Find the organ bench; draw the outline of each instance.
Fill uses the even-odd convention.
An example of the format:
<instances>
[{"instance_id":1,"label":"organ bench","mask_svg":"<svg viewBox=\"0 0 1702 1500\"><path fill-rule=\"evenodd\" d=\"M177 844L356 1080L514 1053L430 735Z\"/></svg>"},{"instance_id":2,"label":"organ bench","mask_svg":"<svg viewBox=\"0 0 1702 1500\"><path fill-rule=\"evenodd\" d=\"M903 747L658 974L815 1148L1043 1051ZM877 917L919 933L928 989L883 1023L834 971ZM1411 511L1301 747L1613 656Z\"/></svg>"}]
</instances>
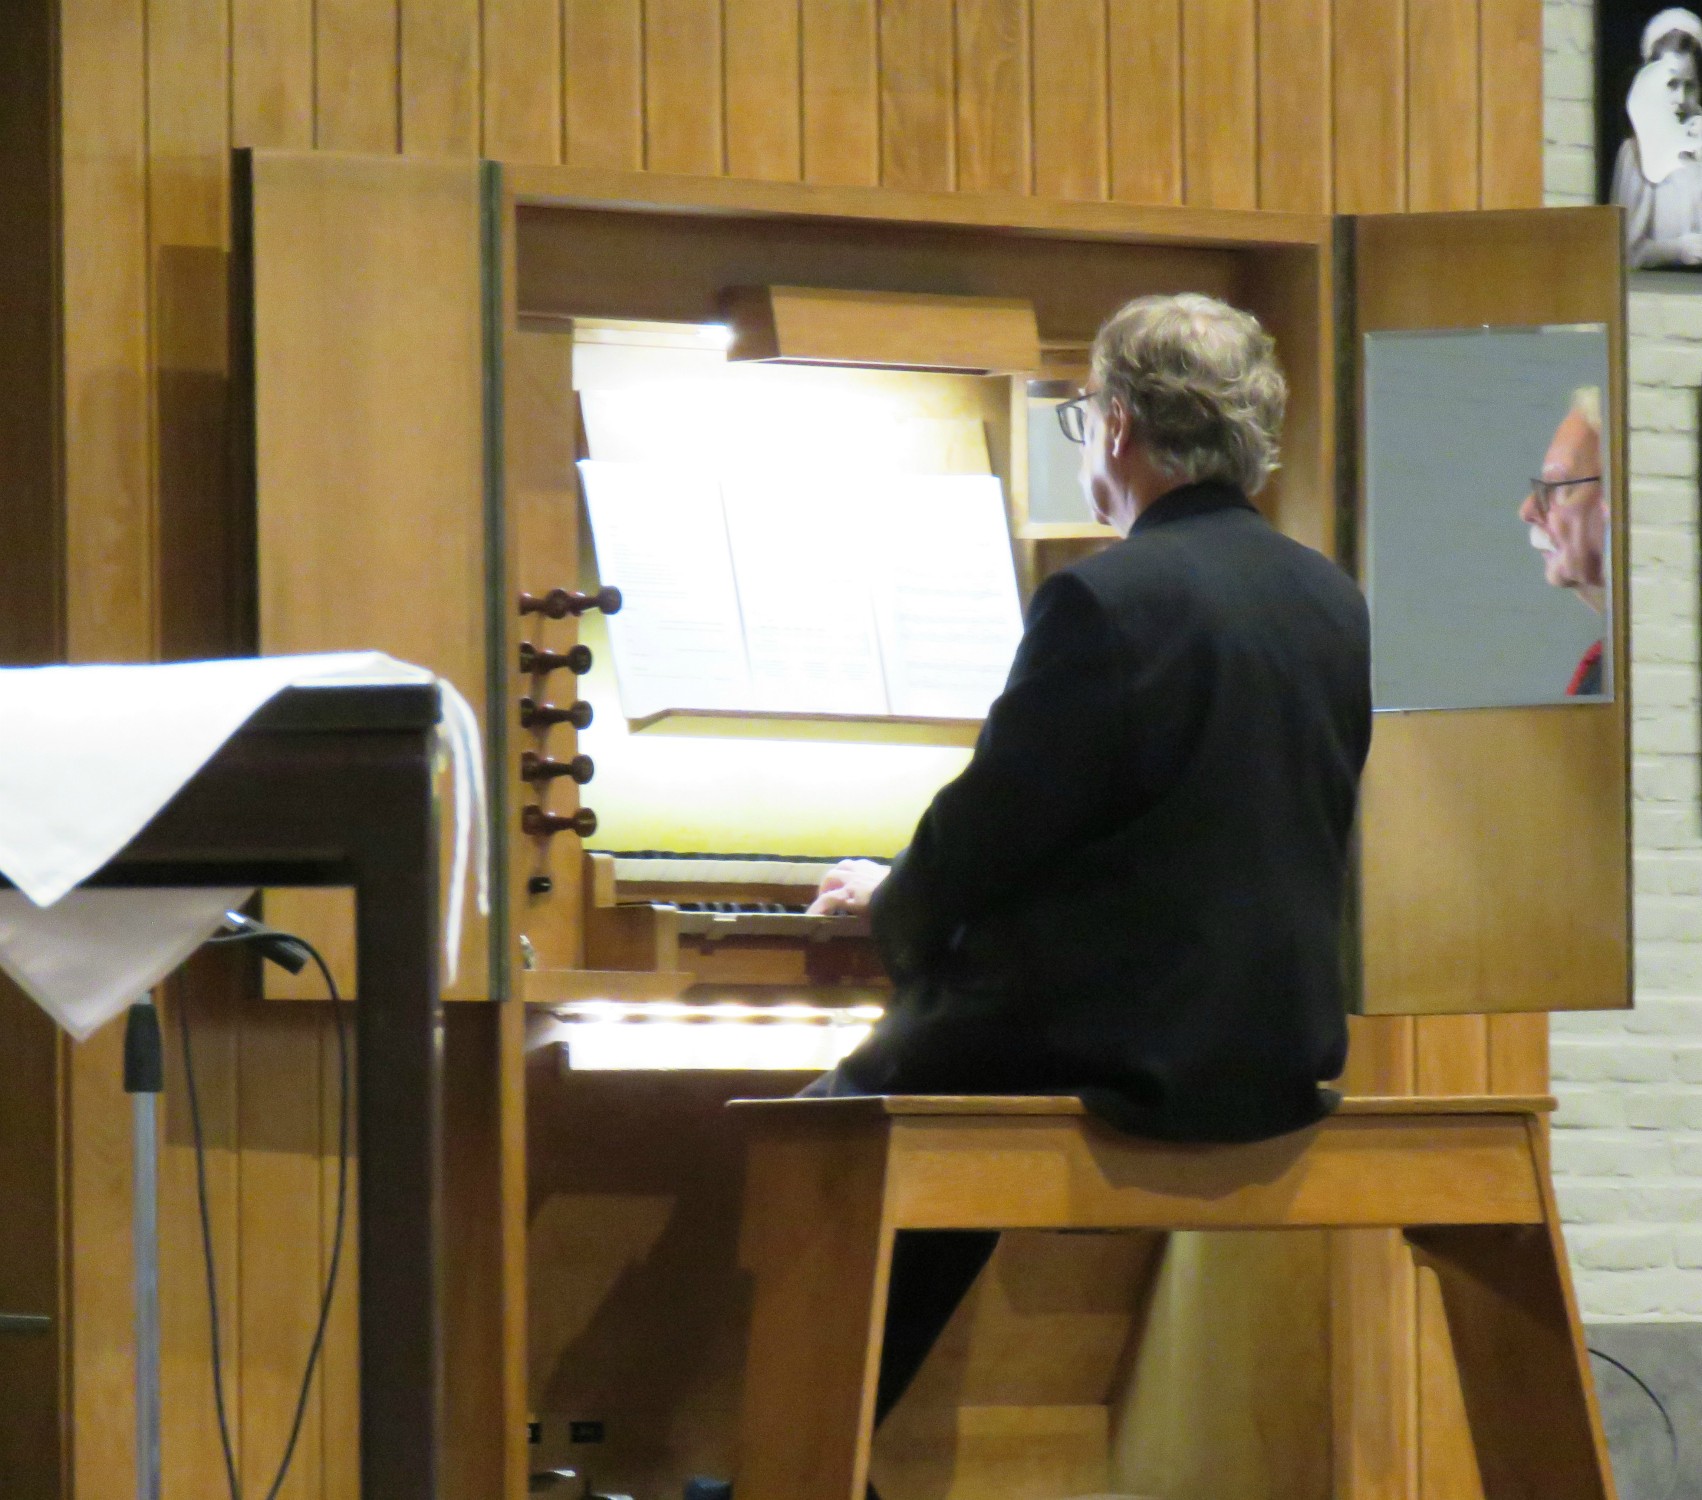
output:
<instances>
[{"instance_id":1,"label":"organ bench","mask_svg":"<svg viewBox=\"0 0 1702 1500\"><path fill-rule=\"evenodd\" d=\"M1176 1144L1124 1137L1090 1118L1074 1097L888 1097L733 1101L749 1137L741 1259L756 1278L736 1473L738 1500L863 1500L888 1282L895 1237L900 1230L1009 1229L1133 1231L1347 1228L1398 1228L1416 1257L1438 1273L1486 1500L1615 1500L1550 1178L1544 1117L1552 1100L1514 1097L1351 1098L1321 1124L1272 1141L1229 1145Z\"/></svg>"}]
</instances>

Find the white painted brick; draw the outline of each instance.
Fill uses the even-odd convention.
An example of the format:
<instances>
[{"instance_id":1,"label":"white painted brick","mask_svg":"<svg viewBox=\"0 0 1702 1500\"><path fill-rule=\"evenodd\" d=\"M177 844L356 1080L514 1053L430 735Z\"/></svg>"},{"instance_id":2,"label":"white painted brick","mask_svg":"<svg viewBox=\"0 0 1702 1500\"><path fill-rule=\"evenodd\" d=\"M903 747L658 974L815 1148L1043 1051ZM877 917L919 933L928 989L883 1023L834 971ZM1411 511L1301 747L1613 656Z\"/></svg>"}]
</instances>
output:
<instances>
[{"instance_id":1,"label":"white painted brick","mask_svg":"<svg viewBox=\"0 0 1702 1500\"><path fill-rule=\"evenodd\" d=\"M1670 1302L1675 1281L1680 1273L1651 1271L1600 1273L1581 1272L1577 1279L1581 1304L1587 1310L1585 1317L1608 1319L1640 1319L1659 1314Z\"/></svg>"},{"instance_id":2,"label":"white painted brick","mask_svg":"<svg viewBox=\"0 0 1702 1500\"><path fill-rule=\"evenodd\" d=\"M1693 621L1634 621L1633 628L1637 653L1642 659L1654 664L1685 665L1693 670L1697 667L1699 647L1697 624Z\"/></svg>"},{"instance_id":3,"label":"white painted brick","mask_svg":"<svg viewBox=\"0 0 1702 1500\"><path fill-rule=\"evenodd\" d=\"M1582 144L1594 140L1594 112L1590 103L1573 100L1551 100L1545 110L1546 127L1556 140Z\"/></svg>"},{"instance_id":4,"label":"white painted brick","mask_svg":"<svg viewBox=\"0 0 1702 1500\"><path fill-rule=\"evenodd\" d=\"M1633 524L1674 526L1685 529L1694 541L1698 519L1698 493L1696 484L1683 479L1668 479L1653 477L1639 477L1631 486L1629 519ZM1684 399L1688 405L1691 398L1687 395Z\"/></svg>"},{"instance_id":5,"label":"white painted brick","mask_svg":"<svg viewBox=\"0 0 1702 1500\"><path fill-rule=\"evenodd\" d=\"M1592 63L1588 57L1573 51L1558 51L1544 58L1544 89L1546 99L1558 101L1582 101L1593 103L1595 93Z\"/></svg>"},{"instance_id":6,"label":"white painted brick","mask_svg":"<svg viewBox=\"0 0 1702 1500\"><path fill-rule=\"evenodd\" d=\"M1577 1226L1567 1233L1568 1246L1573 1263L1587 1270L1637 1271L1667 1268L1674 1263L1673 1233L1666 1229L1633 1228L1629 1229L1600 1226Z\"/></svg>"},{"instance_id":7,"label":"white painted brick","mask_svg":"<svg viewBox=\"0 0 1702 1500\"><path fill-rule=\"evenodd\" d=\"M1691 340L1702 338L1702 310L1694 294L1685 290L1641 290L1631 294L1628 300L1628 320L1633 339L1645 336Z\"/></svg>"},{"instance_id":8,"label":"white painted brick","mask_svg":"<svg viewBox=\"0 0 1702 1500\"><path fill-rule=\"evenodd\" d=\"M1637 477L1694 477L1697 471L1697 446L1695 438L1687 434L1637 432L1632 435L1630 447L1633 474ZM1686 355L1693 358L1702 352L1700 345L1696 350L1685 350Z\"/></svg>"},{"instance_id":9,"label":"white painted brick","mask_svg":"<svg viewBox=\"0 0 1702 1500\"><path fill-rule=\"evenodd\" d=\"M1661 385L1695 386L1702 381L1702 347L1664 340L1656 341L1633 342L1629 352L1628 363L1632 380L1640 384ZM1636 459L1634 444L1633 461L1635 467Z\"/></svg>"},{"instance_id":10,"label":"white painted brick","mask_svg":"<svg viewBox=\"0 0 1702 1500\"><path fill-rule=\"evenodd\" d=\"M1694 1092L1673 1088L1651 1089L1628 1090L1624 1102L1627 1124L1631 1129L1645 1131L1682 1131L1696 1129L1702 1122L1702 1100Z\"/></svg>"},{"instance_id":11,"label":"white painted brick","mask_svg":"<svg viewBox=\"0 0 1702 1500\"><path fill-rule=\"evenodd\" d=\"M1597 1223L1617 1223L1631 1220L1628 1190L1623 1186L1592 1182L1586 1183L1568 1180L1557 1183L1557 1194L1563 1221L1566 1225Z\"/></svg>"},{"instance_id":12,"label":"white painted brick","mask_svg":"<svg viewBox=\"0 0 1702 1500\"><path fill-rule=\"evenodd\" d=\"M1627 1038L1610 1041L1581 1041L1565 1036L1556 1036L1551 1051L1553 1073L1556 1078L1577 1082L1609 1081L1635 1083L1662 1082L1672 1078L1672 1061L1670 1049L1659 1044Z\"/></svg>"},{"instance_id":13,"label":"white painted brick","mask_svg":"<svg viewBox=\"0 0 1702 1500\"><path fill-rule=\"evenodd\" d=\"M1635 797L1653 802L1692 801L1702 794L1696 763L1685 757L1662 757L1637 757L1633 767L1633 792ZM1640 925L1639 934L1647 936L1677 936L1673 934L1649 932ZM1694 903L1689 903L1686 908L1694 911Z\"/></svg>"},{"instance_id":14,"label":"white painted brick","mask_svg":"<svg viewBox=\"0 0 1702 1500\"><path fill-rule=\"evenodd\" d=\"M1551 148L1545 158L1544 173L1545 195L1570 203L1587 204L1593 202L1596 192L1596 171L1593 153L1579 149Z\"/></svg>"},{"instance_id":15,"label":"white painted brick","mask_svg":"<svg viewBox=\"0 0 1702 1500\"><path fill-rule=\"evenodd\" d=\"M1558 1104L1552 1122L1556 1131L1591 1128L1624 1128L1627 1124L1625 1090L1603 1087L1584 1088L1570 1087L1558 1092Z\"/></svg>"},{"instance_id":16,"label":"white painted brick","mask_svg":"<svg viewBox=\"0 0 1702 1500\"><path fill-rule=\"evenodd\" d=\"M1652 894L1702 895L1702 853L1645 851L1638 850L1634 858L1634 872L1639 893L1646 891Z\"/></svg>"},{"instance_id":17,"label":"white painted brick","mask_svg":"<svg viewBox=\"0 0 1702 1500\"><path fill-rule=\"evenodd\" d=\"M1676 1138L1671 1141L1671 1171L1689 1177L1702 1177L1702 1140Z\"/></svg>"},{"instance_id":18,"label":"white painted brick","mask_svg":"<svg viewBox=\"0 0 1702 1500\"><path fill-rule=\"evenodd\" d=\"M1598 1178L1636 1178L1669 1177L1674 1169L1676 1147L1643 1133L1554 1132L1553 1153L1557 1170L1571 1176Z\"/></svg>"},{"instance_id":19,"label":"white painted brick","mask_svg":"<svg viewBox=\"0 0 1702 1500\"><path fill-rule=\"evenodd\" d=\"M1702 1224L1702 1184L1673 1179L1669 1184L1656 1186L1634 1185L1626 1189L1621 1211L1616 1221L1658 1223L1670 1225Z\"/></svg>"},{"instance_id":20,"label":"white painted brick","mask_svg":"<svg viewBox=\"0 0 1702 1500\"><path fill-rule=\"evenodd\" d=\"M1695 810L1644 804L1633 807L1634 837L1647 848L1675 849L1695 845L1701 832Z\"/></svg>"},{"instance_id":21,"label":"white painted brick","mask_svg":"<svg viewBox=\"0 0 1702 1500\"><path fill-rule=\"evenodd\" d=\"M1663 568L1673 569L1676 583L1681 571L1696 555L1697 541L1695 534L1680 527L1648 524L1632 524L1629 537L1630 556L1639 567L1650 569Z\"/></svg>"},{"instance_id":22,"label":"white painted brick","mask_svg":"<svg viewBox=\"0 0 1702 1500\"><path fill-rule=\"evenodd\" d=\"M1676 390L1669 387L1637 386L1630 391L1628 416L1633 430L1640 430L1694 433L1697 427L1697 399L1695 393L1681 388Z\"/></svg>"},{"instance_id":23,"label":"white painted brick","mask_svg":"<svg viewBox=\"0 0 1702 1500\"><path fill-rule=\"evenodd\" d=\"M1702 1000L1693 988L1684 993L1660 992L1657 986L1639 983L1634 1008L1622 1013L1626 1039L1658 1040L1664 1048L1671 1040L1692 1037L1702 1031ZM1702 950L1702 944L1695 941L1698 931L1694 909L1691 914L1688 947ZM1639 964L1645 949L1641 940L1647 926L1640 903L1638 912ZM1676 952L1680 944L1667 945Z\"/></svg>"},{"instance_id":24,"label":"white painted brick","mask_svg":"<svg viewBox=\"0 0 1702 1500\"><path fill-rule=\"evenodd\" d=\"M1690 1083L1702 1084L1702 1046L1687 1046L1675 1049L1674 1060L1674 1075L1676 1079Z\"/></svg>"},{"instance_id":25,"label":"white painted brick","mask_svg":"<svg viewBox=\"0 0 1702 1500\"><path fill-rule=\"evenodd\" d=\"M1682 1230L1675 1235L1674 1258L1677 1265L1683 1269L1702 1270L1702 1228Z\"/></svg>"},{"instance_id":26,"label":"white painted brick","mask_svg":"<svg viewBox=\"0 0 1702 1500\"><path fill-rule=\"evenodd\" d=\"M1671 993L1702 988L1702 944L1689 943L1640 943L1635 954L1635 974L1637 987L1664 991ZM1649 1078L1635 1081L1654 1081Z\"/></svg>"},{"instance_id":27,"label":"white painted brick","mask_svg":"<svg viewBox=\"0 0 1702 1500\"><path fill-rule=\"evenodd\" d=\"M1594 36L1593 15L1588 7L1552 5L1544 7L1544 46L1555 51L1593 58L1594 50Z\"/></svg>"},{"instance_id":28,"label":"white painted brick","mask_svg":"<svg viewBox=\"0 0 1702 1500\"><path fill-rule=\"evenodd\" d=\"M1682 710L1697 701L1698 685L1694 674L1683 667L1638 663L1634 658L1632 677L1633 700L1637 710L1646 717L1671 710Z\"/></svg>"},{"instance_id":29,"label":"white painted brick","mask_svg":"<svg viewBox=\"0 0 1702 1500\"><path fill-rule=\"evenodd\" d=\"M1634 747L1637 753L1656 754L1696 754L1698 746L1698 726L1681 714L1674 714L1652 722L1634 723L1633 734ZM1648 844L1649 849L1667 849L1684 846L1681 839L1677 844Z\"/></svg>"}]
</instances>

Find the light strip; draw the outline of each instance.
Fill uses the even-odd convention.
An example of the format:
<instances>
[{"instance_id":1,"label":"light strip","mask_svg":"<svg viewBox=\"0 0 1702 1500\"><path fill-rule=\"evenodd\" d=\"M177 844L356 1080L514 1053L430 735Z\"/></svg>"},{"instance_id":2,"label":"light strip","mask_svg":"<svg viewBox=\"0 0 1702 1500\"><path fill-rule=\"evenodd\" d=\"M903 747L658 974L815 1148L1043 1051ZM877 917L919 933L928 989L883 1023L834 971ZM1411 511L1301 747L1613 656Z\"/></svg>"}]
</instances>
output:
<instances>
[{"instance_id":1,"label":"light strip","mask_svg":"<svg viewBox=\"0 0 1702 1500\"><path fill-rule=\"evenodd\" d=\"M568 1020L561 1023L557 1038L565 1045L567 1066L574 1071L767 1070L824 1071L834 1066L867 1037L870 1027L866 1022L825 1025L818 1022L776 1021L766 1025L724 1024L656 1019L637 1026L622 1020Z\"/></svg>"}]
</instances>

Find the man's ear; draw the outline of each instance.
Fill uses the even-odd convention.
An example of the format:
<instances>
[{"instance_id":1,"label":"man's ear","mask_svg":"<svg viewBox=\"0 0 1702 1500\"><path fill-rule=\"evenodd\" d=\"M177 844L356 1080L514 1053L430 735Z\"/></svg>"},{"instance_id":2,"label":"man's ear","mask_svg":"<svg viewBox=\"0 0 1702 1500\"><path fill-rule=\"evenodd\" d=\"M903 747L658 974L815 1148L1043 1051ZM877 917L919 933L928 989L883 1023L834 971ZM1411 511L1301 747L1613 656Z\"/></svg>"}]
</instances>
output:
<instances>
[{"instance_id":1,"label":"man's ear","mask_svg":"<svg viewBox=\"0 0 1702 1500\"><path fill-rule=\"evenodd\" d=\"M1127 445L1131 429L1130 413L1120 396L1113 394L1107 406L1105 420L1110 453L1114 457L1121 457Z\"/></svg>"}]
</instances>

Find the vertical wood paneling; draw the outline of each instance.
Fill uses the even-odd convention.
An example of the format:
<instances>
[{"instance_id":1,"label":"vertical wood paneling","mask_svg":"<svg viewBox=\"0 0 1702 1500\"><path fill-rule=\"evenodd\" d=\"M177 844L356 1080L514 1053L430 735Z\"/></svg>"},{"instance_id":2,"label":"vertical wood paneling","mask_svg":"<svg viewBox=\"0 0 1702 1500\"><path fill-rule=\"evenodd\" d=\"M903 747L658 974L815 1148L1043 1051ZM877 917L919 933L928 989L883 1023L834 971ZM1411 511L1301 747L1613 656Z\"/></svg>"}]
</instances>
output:
<instances>
[{"instance_id":1,"label":"vertical wood paneling","mask_svg":"<svg viewBox=\"0 0 1702 1500\"><path fill-rule=\"evenodd\" d=\"M63 477L66 509L67 644L72 660L139 660L152 656L156 635L148 314L149 294L145 173L144 26L141 0L88 0L61 15L61 174L64 418L78 440L65 444Z\"/></svg>"},{"instance_id":2,"label":"vertical wood paneling","mask_svg":"<svg viewBox=\"0 0 1702 1500\"><path fill-rule=\"evenodd\" d=\"M562 42L559 0L483 0L482 154L497 160L549 164L559 161L562 138Z\"/></svg>"},{"instance_id":3,"label":"vertical wood paneling","mask_svg":"<svg viewBox=\"0 0 1702 1500\"><path fill-rule=\"evenodd\" d=\"M1542 0L1496 0L1481 8L1479 58L1493 60L1492 66L1482 70L1487 84L1480 89L1481 206L1488 208L1540 207L1543 201L1543 113L1531 103L1543 96Z\"/></svg>"},{"instance_id":4,"label":"vertical wood paneling","mask_svg":"<svg viewBox=\"0 0 1702 1500\"><path fill-rule=\"evenodd\" d=\"M1409 48L1407 73L1409 153L1407 206L1414 212L1474 208L1479 204L1479 115L1478 0L1423 0L1408 7Z\"/></svg>"},{"instance_id":5,"label":"vertical wood paneling","mask_svg":"<svg viewBox=\"0 0 1702 1500\"><path fill-rule=\"evenodd\" d=\"M1333 67L1334 117L1338 124L1334 136L1334 210L1340 213L1398 212L1405 204L1406 116L1405 7L1403 0L1333 0Z\"/></svg>"},{"instance_id":6,"label":"vertical wood paneling","mask_svg":"<svg viewBox=\"0 0 1702 1500\"><path fill-rule=\"evenodd\" d=\"M638 170L644 165L644 68L642 0L564 0L565 160L572 165Z\"/></svg>"},{"instance_id":7,"label":"vertical wood paneling","mask_svg":"<svg viewBox=\"0 0 1702 1500\"><path fill-rule=\"evenodd\" d=\"M344 1006L348 1074L349 1156L347 1179L347 1200L337 1279L317 1375L317 1399L309 1411L309 1423L316 1420L322 1435L323 1493L327 1499L360 1493L358 1281L359 1191L358 1144L354 1129L355 1023L351 1007ZM336 1029L328 1005L316 1005L321 1086L318 1150L319 1180L318 1209L320 1227L318 1285L322 1290L330 1273L336 1234L340 1078Z\"/></svg>"},{"instance_id":8,"label":"vertical wood paneling","mask_svg":"<svg viewBox=\"0 0 1702 1500\"><path fill-rule=\"evenodd\" d=\"M314 80L313 0L230 0L232 146L308 150L313 144Z\"/></svg>"},{"instance_id":9,"label":"vertical wood paneling","mask_svg":"<svg viewBox=\"0 0 1702 1500\"><path fill-rule=\"evenodd\" d=\"M58 405L56 180L53 158L58 147L56 34L50 6L15 6L7 21L7 45L0 49L0 98L5 99L6 127L0 134L0 267L0 387L10 395L0 406L0 492L7 500L0 512L0 662L33 665L58 660L62 654L63 516L57 485Z\"/></svg>"},{"instance_id":10,"label":"vertical wood paneling","mask_svg":"<svg viewBox=\"0 0 1702 1500\"><path fill-rule=\"evenodd\" d=\"M122 1092L123 1020L116 1020L69 1050L69 1102L67 1127L72 1145L68 1187L70 1271L67 1304L71 1317L69 1376L73 1383L67 1416L76 1500L135 1493L135 1382L132 1280L132 1114L130 1098Z\"/></svg>"},{"instance_id":11,"label":"vertical wood paneling","mask_svg":"<svg viewBox=\"0 0 1702 1500\"><path fill-rule=\"evenodd\" d=\"M768 180L798 180L802 173L800 86L800 17L795 5L776 6L772 0L724 0L726 171L730 176Z\"/></svg>"},{"instance_id":12,"label":"vertical wood paneling","mask_svg":"<svg viewBox=\"0 0 1702 1500\"><path fill-rule=\"evenodd\" d=\"M1180 204L1183 196L1182 55L1182 0L1108 0L1108 24L1110 193L1116 200L1142 204Z\"/></svg>"},{"instance_id":13,"label":"vertical wood paneling","mask_svg":"<svg viewBox=\"0 0 1702 1500\"><path fill-rule=\"evenodd\" d=\"M649 171L695 175L720 175L724 169L721 0L644 0L644 32L646 94L645 165Z\"/></svg>"},{"instance_id":14,"label":"vertical wood paneling","mask_svg":"<svg viewBox=\"0 0 1702 1500\"><path fill-rule=\"evenodd\" d=\"M957 48L956 78L957 184L959 191L990 191L1024 194L1031 190L1029 35L1029 0L958 0L956 12Z\"/></svg>"},{"instance_id":15,"label":"vertical wood paneling","mask_svg":"<svg viewBox=\"0 0 1702 1500\"><path fill-rule=\"evenodd\" d=\"M230 35L225 0L151 0L148 21L149 230L153 301L152 329L157 438L155 487L159 529L160 651L166 659L192 659L236 652L248 646L247 564L237 562L247 532L233 506L230 468L227 290Z\"/></svg>"},{"instance_id":16,"label":"vertical wood paneling","mask_svg":"<svg viewBox=\"0 0 1702 1500\"><path fill-rule=\"evenodd\" d=\"M284 1450L317 1318L322 1266L322 1131L321 1006L310 1002L250 1007L239 1038L237 1117L242 1156L238 1193L240 1293L238 1335L242 1369L240 1481L245 1494L267 1494ZM324 1427L316 1421L305 1424L291 1467L290 1489L301 1497L318 1496L324 1491Z\"/></svg>"},{"instance_id":17,"label":"vertical wood paneling","mask_svg":"<svg viewBox=\"0 0 1702 1500\"><path fill-rule=\"evenodd\" d=\"M1195 207L1252 208L1258 204L1258 81L1256 61L1257 13L1255 0L1186 0L1183 9L1183 125L1185 202Z\"/></svg>"},{"instance_id":18,"label":"vertical wood paneling","mask_svg":"<svg viewBox=\"0 0 1702 1500\"><path fill-rule=\"evenodd\" d=\"M1275 210L1326 213L1332 201L1331 154L1333 127L1330 90L1318 86L1329 74L1331 51L1331 0L1260 0L1258 11L1258 207Z\"/></svg>"},{"instance_id":19,"label":"vertical wood paneling","mask_svg":"<svg viewBox=\"0 0 1702 1500\"><path fill-rule=\"evenodd\" d=\"M1530 102L1542 96L1542 8L1540 0L1502 0L1481 9L1479 57L1495 59L1491 86L1481 88L1481 205L1486 208L1539 207L1543 200L1542 115ZM1546 1014L1492 1016L1488 1022L1489 1087L1495 1092L1542 1093L1549 1087L1549 1019Z\"/></svg>"},{"instance_id":20,"label":"vertical wood paneling","mask_svg":"<svg viewBox=\"0 0 1702 1500\"><path fill-rule=\"evenodd\" d=\"M238 1254L238 1187L241 1142L236 1107L236 1069L241 999L249 975L246 958L227 951L218 955L204 953L167 985L160 999L166 1061L161 1127L160 1177L163 1476L165 1493L214 1496L228 1492L213 1395L210 1350L211 1331L197 1193L194 1139L180 1039L180 1012L186 1012L191 1031L196 1090L202 1129L211 1236L218 1278L218 1311L225 1401L234 1421L243 1387L237 1311L241 1287Z\"/></svg>"},{"instance_id":21,"label":"vertical wood paneling","mask_svg":"<svg viewBox=\"0 0 1702 1500\"><path fill-rule=\"evenodd\" d=\"M1043 0L1032 12L1034 148L1034 191L1048 197L1100 200L1108 196L1107 44L1104 0Z\"/></svg>"},{"instance_id":22,"label":"vertical wood paneling","mask_svg":"<svg viewBox=\"0 0 1702 1500\"><path fill-rule=\"evenodd\" d=\"M880 0L880 96L881 182L885 187L950 192L954 185L955 147L955 47L952 0Z\"/></svg>"},{"instance_id":23,"label":"vertical wood paneling","mask_svg":"<svg viewBox=\"0 0 1702 1500\"><path fill-rule=\"evenodd\" d=\"M8 1206L0 1219L0 1283L6 1311L47 1316L58 1324L64 1303L60 1185L63 1058L71 1045L34 1001L7 978L0 978L0 1048L9 1082L0 1092L0 1200ZM65 1353L57 1326L52 1336L0 1340L0 1388L7 1396L0 1404L0 1469L13 1495L59 1497L68 1433L61 1413Z\"/></svg>"},{"instance_id":24,"label":"vertical wood paneling","mask_svg":"<svg viewBox=\"0 0 1702 1500\"><path fill-rule=\"evenodd\" d=\"M467 157L479 153L480 125L480 70L479 0L400 0L399 23L401 150L410 155Z\"/></svg>"},{"instance_id":25,"label":"vertical wood paneling","mask_svg":"<svg viewBox=\"0 0 1702 1500\"><path fill-rule=\"evenodd\" d=\"M398 151L401 126L399 102L399 17L395 0L315 0L315 142L320 148L382 154Z\"/></svg>"},{"instance_id":26,"label":"vertical wood paneling","mask_svg":"<svg viewBox=\"0 0 1702 1500\"><path fill-rule=\"evenodd\" d=\"M802 95L804 175L808 182L833 185L873 185L880 176L880 120L876 0L800 0L802 59Z\"/></svg>"}]
</instances>

